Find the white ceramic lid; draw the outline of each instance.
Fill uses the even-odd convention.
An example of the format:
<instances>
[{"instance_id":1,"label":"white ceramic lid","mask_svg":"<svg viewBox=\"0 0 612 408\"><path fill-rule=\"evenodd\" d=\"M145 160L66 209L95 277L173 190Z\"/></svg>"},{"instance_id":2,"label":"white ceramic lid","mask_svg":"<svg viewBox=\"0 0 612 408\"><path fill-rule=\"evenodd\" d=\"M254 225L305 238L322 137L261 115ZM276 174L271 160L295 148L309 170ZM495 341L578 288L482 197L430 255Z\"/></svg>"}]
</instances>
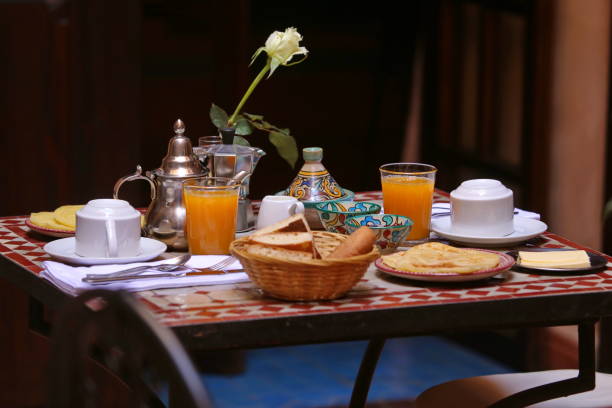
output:
<instances>
[{"instance_id":1,"label":"white ceramic lid","mask_svg":"<svg viewBox=\"0 0 612 408\"><path fill-rule=\"evenodd\" d=\"M460 199L475 200L485 200L505 198L513 195L512 191L503 185L500 181L492 179L472 179L474 180L463 181L458 188L451 192L451 197Z\"/></svg>"},{"instance_id":2,"label":"white ceramic lid","mask_svg":"<svg viewBox=\"0 0 612 408\"><path fill-rule=\"evenodd\" d=\"M76 214L89 218L106 218L111 217L116 219L139 217L140 213L135 209L125 200L111 199L96 199L88 201L87 205L80 209Z\"/></svg>"}]
</instances>

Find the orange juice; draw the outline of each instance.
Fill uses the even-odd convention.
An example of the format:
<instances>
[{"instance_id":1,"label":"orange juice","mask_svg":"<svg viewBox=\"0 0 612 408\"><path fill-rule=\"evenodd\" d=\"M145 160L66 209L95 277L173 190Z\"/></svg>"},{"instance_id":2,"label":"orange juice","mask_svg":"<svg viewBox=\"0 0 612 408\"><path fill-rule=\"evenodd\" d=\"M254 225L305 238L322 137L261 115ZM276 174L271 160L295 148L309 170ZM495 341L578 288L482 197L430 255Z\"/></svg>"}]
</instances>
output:
<instances>
[{"instance_id":1,"label":"orange juice","mask_svg":"<svg viewBox=\"0 0 612 408\"><path fill-rule=\"evenodd\" d=\"M228 254L230 243L234 240L235 234L238 199L238 190L211 190L184 188L184 202L186 210L186 217L185 230L190 252L194 254L204 255L217 254Z\"/></svg>"},{"instance_id":2,"label":"orange juice","mask_svg":"<svg viewBox=\"0 0 612 408\"><path fill-rule=\"evenodd\" d=\"M387 176L382 178L382 186L384 206L385 213L402 215L407 216L412 219L414 223L410 232L406 239L407 241L424 239L429 237L431 210L434 186L434 180L428 178L415 176Z\"/></svg>"}]
</instances>

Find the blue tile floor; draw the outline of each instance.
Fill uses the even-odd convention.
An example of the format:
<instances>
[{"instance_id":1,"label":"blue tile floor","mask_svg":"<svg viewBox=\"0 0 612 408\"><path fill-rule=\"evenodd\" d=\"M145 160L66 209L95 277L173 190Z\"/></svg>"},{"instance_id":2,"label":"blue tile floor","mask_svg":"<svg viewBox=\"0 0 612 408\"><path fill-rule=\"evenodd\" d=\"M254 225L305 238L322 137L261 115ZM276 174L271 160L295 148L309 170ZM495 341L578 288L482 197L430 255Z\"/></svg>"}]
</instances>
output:
<instances>
[{"instance_id":1,"label":"blue tile floor","mask_svg":"<svg viewBox=\"0 0 612 408\"><path fill-rule=\"evenodd\" d=\"M202 378L217 408L334 408L348 406L353 382L357 374L362 355L367 345L365 341L258 349L247 351L245 355L245 371L237 375L202 374ZM407 406L421 392L433 385L453 379L477 375L514 372L513 370L472 350L440 337L412 337L388 340L381 356L368 397L368 406L377 408Z\"/></svg>"}]
</instances>

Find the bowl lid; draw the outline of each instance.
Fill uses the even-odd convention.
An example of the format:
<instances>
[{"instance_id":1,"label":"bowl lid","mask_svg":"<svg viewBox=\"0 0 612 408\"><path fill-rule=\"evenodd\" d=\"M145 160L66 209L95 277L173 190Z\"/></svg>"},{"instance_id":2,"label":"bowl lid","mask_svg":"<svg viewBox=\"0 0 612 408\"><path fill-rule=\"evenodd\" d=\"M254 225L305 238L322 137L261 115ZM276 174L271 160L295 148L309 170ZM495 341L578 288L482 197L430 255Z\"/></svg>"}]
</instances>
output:
<instances>
[{"instance_id":1,"label":"bowl lid","mask_svg":"<svg viewBox=\"0 0 612 408\"><path fill-rule=\"evenodd\" d=\"M325 201L335 199L340 199L343 195L343 190L321 162L323 155L323 149L319 147L309 147L303 149L303 154L304 164L288 188L288 195L292 196L302 201Z\"/></svg>"},{"instance_id":2,"label":"bowl lid","mask_svg":"<svg viewBox=\"0 0 612 408\"><path fill-rule=\"evenodd\" d=\"M125 200L113 199L95 199L90 201L76 213L80 215L89 218L100 218L105 219L109 217L121 219L122 218L130 218L140 216L140 213L135 209Z\"/></svg>"},{"instance_id":3,"label":"bowl lid","mask_svg":"<svg viewBox=\"0 0 612 408\"><path fill-rule=\"evenodd\" d=\"M451 197L462 199L473 199L471 200L506 198L505 197L512 196L512 191L503 185L499 180L491 179L474 179L462 182L459 187L451 192Z\"/></svg>"}]
</instances>

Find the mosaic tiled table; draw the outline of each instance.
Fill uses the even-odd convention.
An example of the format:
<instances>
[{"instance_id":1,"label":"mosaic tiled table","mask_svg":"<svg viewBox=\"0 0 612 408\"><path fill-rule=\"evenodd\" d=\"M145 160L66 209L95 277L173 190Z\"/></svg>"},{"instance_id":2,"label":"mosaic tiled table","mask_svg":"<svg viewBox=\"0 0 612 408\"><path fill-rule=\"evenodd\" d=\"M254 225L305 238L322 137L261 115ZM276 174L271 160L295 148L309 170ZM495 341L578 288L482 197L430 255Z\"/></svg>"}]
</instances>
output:
<instances>
[{"instance_id":1,"label":"mosaic tiled table","mask_svg":"<svg viewBox=\"0 0 612 408\"><path fill-rule=\"evenodd\" d=\"M602 317L612 315L612 267L610 256L606 270L587 275L546 276L529 274L512 270L502 275L485 280L458 284L436 284L412 281L386 275L372 266L361 281L344 298L322 302L286 302L265 297L251 282L238 284L155 290L136 293L137 297L150 308L160 322L173 328L187 346L194 349L214 349L252 347L357 339L382 339L390 337L452 331L542 325L581 324L581 361L588 357L594 348L592 342L594 322ZM0 224L0 278L8 279L44 304L55 307L68 297L39 277L41 262L49 258L42 248L50 239L29 231L24 222L26 217L2 217ZM539 237L522 245L532 247L589 249L547 231ZM358 200L382 200L381 192L366 192L355 195ZM375 358L385 341L371 343L370 359ZM359 381L367 381L369 372L366 366ZM436 201L446 201L446 195L436 193Z\"/></svg>"}]
</instances>

